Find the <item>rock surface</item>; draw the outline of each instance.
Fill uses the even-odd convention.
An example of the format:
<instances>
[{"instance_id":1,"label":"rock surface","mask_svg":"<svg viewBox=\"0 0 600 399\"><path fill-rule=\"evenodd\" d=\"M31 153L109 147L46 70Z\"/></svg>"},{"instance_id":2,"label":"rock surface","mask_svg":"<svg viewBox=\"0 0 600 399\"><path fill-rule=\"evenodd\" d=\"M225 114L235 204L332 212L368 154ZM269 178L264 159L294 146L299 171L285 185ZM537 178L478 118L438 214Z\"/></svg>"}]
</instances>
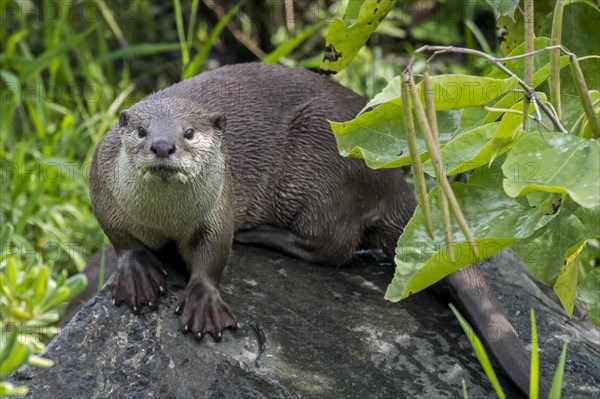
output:
<instances>
[{"instance_id":1,"label":"rock surface","mask_svg":"<svg viewBox=\"0 0 600 399\"><path fill-rule=\"evenodd\" d=\"M421 293L400 303L389 303L382 298L393 273L391 265L382 263L371 254L363 254L350 266L337 269L309 264L261 249L236 245L221 285L222 296L236 310L241 326L237 332L226 332L222 342L216 343L208 336L200 343L178 331L178 319L173 312L175 297L172 291L163 298L158 312L145 311L139 316L132 315L126 306L114 307L110 302L110 292L105 288L76 315L60 334L48 344L45 355L57 364L49 369L24 369L12 376L12 382L29 386L31 398L431 398L462 398L461 379L465 380L471 398L491 398L495 396L462 331L447 305L428 293ZM569 341L563 398L600 398L600 332L583 322L568 320L555 301L530 280L511 252L505 252L484 264L483 268L522 339L528 343L530 335L529 307L535 308L538 323L542 377L550 382L564 340ZM500 378L508 398L519 397L507 381ZM173 271L171 289L182 283Z\"/></svg>"}]
</instances>

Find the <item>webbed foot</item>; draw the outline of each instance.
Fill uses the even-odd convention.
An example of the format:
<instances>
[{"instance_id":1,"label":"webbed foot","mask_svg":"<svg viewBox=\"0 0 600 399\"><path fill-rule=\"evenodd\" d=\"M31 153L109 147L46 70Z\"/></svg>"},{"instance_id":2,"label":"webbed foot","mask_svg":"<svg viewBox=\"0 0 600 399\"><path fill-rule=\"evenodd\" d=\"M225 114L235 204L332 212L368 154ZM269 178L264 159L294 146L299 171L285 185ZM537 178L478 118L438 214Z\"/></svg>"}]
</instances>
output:
<instances>
[{"instance_id":1,"label":"webbed foot","mask_svg":"<svg viewBox=\"0 0 600 399\"><path fill-rule=\"evenodd\" d=\"M139 314L143 305L147 306L152 310L158 310L158 295L166 294L166 278L167 272L163 265L149 250L145 250L128 251L120 257L116 275L112 286L113 304L119 306L123 302L130 306L133 313Z\"/></svg>"},{"instance_id":2,"label":"webbed foot","mask_svg":"<svg viewBox=\"0 0 600 399\"><path fill-rule=\"evenodd\" d=\"M209 332L217 342L221 340L223 331L228 328L235 331L239 326L235 314L231 309L222 299L218 290L205 282L199 281L190 281L184 290L180 293L175 311L180 317L181 332L185 333L192 332L196 340L200 340Z\"/></svg>"}]
</instances>

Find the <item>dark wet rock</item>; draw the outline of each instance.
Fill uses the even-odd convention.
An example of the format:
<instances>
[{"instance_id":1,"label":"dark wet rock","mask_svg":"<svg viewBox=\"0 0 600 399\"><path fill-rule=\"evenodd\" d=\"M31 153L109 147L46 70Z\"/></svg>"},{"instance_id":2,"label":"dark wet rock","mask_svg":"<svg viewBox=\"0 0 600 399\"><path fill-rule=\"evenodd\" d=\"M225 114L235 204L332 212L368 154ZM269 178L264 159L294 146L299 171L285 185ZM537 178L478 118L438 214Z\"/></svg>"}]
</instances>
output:
<instances>
[{"instance_id":1,"label":"dark wet rock","mask_svg":"<svg viewBox=\"0 0 600 399\"><path fill-rule=\"evenodd\" d=\"M446 305L428 293L422 293L400 303L389 303L382 298L393 271L390 265L379 262L370 255L363 255L349 267L333 268L309 264L257 248L236 246L222 281L222 296L236 310L241 326L237 332L226 332L220 344L207 337L200 343L178 331L178 318L173 312L176 297L171 293L163 299L158 312L145 311L136 317L124 306L117 308L110 303L110 292L104 289L71 320L61 333L48 344L45 356L57 362L51 369L23 369L13 376L12 382L29 386L33 398L423 398L462 398L461 379L465 380L472 398L495 397L461 329ZM521 337L529 341L529 307L535 307L540 337L542 375L550 382L564 340L570 340L565 377L564 398L600 397L600 333L585 323L567 320L556 301L533 284L520 266L514 267L514 255L508 252L487 263L484 268ZM508 397L518 397L515 391L502 379ZM174 278L172 287L182 284Z\"/></svg>"}]
</instances>

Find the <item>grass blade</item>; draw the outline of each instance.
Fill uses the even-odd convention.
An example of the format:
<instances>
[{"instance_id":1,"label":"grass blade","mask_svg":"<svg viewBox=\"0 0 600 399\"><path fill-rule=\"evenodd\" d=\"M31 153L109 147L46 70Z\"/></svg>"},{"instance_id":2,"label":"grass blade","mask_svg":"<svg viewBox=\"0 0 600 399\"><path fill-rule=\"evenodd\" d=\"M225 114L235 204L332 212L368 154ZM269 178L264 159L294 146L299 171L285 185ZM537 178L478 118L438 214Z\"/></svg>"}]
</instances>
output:
<instances>
[{"instance_id":1,"label":"grass blade","mask_svg":"<svg viewBox=\"0 0 600 399\"><path fill-rule=\"evenodd\" d=\"M538 387L539 389L539 367L538 338L537 328L534 310L532 307L531 312L531 354L530 377L530 399L539 399Z\"/></svg>"},{"instance_id":2,"label":"grass blade","mask_svg":"<svg viewBox=\"0 0 600 399\"><path fill-rule=\"evenodd\" d=\"M246 0L242 0L228 11L226 15L218 22L212 30L208 38L190 64L184 69L183 79L187 79L195 75L198 71L212 47L222 31L233 15L237 13L245 1Z\"/></svg>"},{"instance_id":3,"label":"grass blade","mask_svg":"<svg viewBox=\"0 0 600 399\"><path fill-rule=\"evenodd\" d=\"M467 337L474 349L476 355L479 361L494 389L499 399L505 399L506 397L500 385L487 354L479 338L469 324L458 311L454 305L448 304L457 318Z\"/></svg>"},{"instance_id":4,"label":"grass blade","mask_svg":"<svg viewBox=\"0 0 600 399\"><path fill-rule=\"evenodd\" d=\"M565 341L556 371L554 375L549 397L553 399L560 399L561 395L563 375L564 371L564 367L566 359L567 344Z\"/></svg>"},{"instance_id":5,"label":"grass blade","mask_svg":"<svg viewBox=\"0 0 600 399\"><path fill-rule=\"evenodd\" d=\"M265 63L277 63L281 58L286 56L289 54L308 38L312 36L325 25L325 21L320 21L307 28L300 34L286 41L261 60Z\"/></svg>"},{"instance_id":6,"label":"grass blade","mask_svg":"<svg viewBox=\"0 0 600 399\"><path fill-rule=\"evenodd\" d=\"M193 0L192 3L191 9L190 20L188 28L186 43L189 50L190 46L191 48L194 31L197 14L197 12L199 4L199 0Z\"/></svg>"},{"instance_id":7,"label":"grass blade","mask_svg":"<svg viewBox=\"0 0 600 399\"><path fill-rule=\"evenodd\" d=\"M189 51L187 45L186 38L184 32L184 25L181 4L180 0L175 0L173 2L175 10L174 9L176 23L176 27L180 45L182 58L182 64L186 66L189 62Z\"/></svg>"},{"instance_id":8,"label":"grass blade","mask_svg":"<svg viewBox=\"0 0 600 399\"><path fill-rule=\"evenodd\" d=\"M118 59L132 57L146 56L176 50L180 47L178 43L155 43L153 44L145 44L133 45L104 54L94 59L94 62L98 64L107 63Z\"/></svg>"},{"instance_id":9,"label":"grass blade","mask_svg":"<svg viewBox=\"0 0 600 399\"><path fill-rule=\"evenodd\" d=\"M47 67L57 58L66 52L72 49L95 29L97 25L93 25L83 32L69 39L63 43L47 51L31 62L20 76L21 81L26 82L31 77Z\"/></svg>"}]
</instances>

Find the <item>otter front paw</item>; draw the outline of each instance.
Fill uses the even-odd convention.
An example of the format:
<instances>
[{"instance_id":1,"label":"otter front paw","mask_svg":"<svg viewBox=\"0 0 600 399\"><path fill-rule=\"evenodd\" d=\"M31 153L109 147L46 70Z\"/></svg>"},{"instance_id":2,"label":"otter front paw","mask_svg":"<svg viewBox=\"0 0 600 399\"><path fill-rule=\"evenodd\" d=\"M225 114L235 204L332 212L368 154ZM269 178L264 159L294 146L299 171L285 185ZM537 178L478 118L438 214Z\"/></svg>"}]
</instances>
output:
<instances>
[{"instance_id":1,"label":"otter front paw","mask_svg":"<svg viewBox=\"0 0 600 399\"><path fill-rule=\"evenodd\" d=\"M186 334L191 331L197 340L201 340L206 333L210 333L217 342L222 339L222 333L227 327L235 331L239 326L234 313L231 309L222 299L217 289L204 282L196 282L190 281L184 290L180 293L175 312L180 315L181 331Z\"/></svg>"},{"instance_id":2,"label":"otter front paw","mask_svg":"<svg viewBox=\"0 0 600 399\"><path fill-rule=\"evenodd\" d=\"M117 306L124 302L131 307L133 313L139 314L142 306L146 305L152 310L158 310L158 294L166 294L166 277L167 273L161 262L148 250L139 250L126 252L119 259L119 263L112 289L113 300L113 304Z\"/></svg>"}]
</instances>

